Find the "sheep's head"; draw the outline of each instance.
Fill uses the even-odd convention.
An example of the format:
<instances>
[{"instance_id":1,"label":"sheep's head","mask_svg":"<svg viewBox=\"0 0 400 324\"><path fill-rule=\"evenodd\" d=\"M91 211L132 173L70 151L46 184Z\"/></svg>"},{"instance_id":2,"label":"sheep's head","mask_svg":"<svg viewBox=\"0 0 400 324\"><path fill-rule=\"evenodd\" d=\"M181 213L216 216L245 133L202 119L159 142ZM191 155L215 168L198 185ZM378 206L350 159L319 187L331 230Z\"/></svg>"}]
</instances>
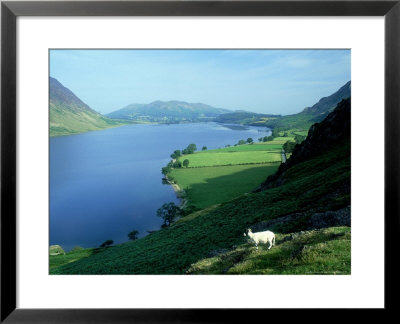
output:
<instances>
[{"instance_id":1,"label":"sheep's head","mask_svg":"<svg viewBox=\"0 0 400 324\"><path fill-rule=\"evenodd\" d=\"M248 232L248 233L252 233L252 231L249 227Z\"/></svg>"}]
</instances>

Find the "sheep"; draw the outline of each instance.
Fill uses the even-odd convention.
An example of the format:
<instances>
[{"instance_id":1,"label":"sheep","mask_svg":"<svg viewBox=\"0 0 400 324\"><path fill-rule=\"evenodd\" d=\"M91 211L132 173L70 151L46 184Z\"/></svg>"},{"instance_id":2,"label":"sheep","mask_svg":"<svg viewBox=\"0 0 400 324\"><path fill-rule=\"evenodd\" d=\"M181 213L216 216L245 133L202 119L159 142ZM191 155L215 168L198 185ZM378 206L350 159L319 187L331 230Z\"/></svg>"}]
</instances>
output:
<instances>
[{"instance_id":1,"label":"sheep","mask_svg":"<svg viewBox=\"0 0 400 324\"><path fill-rule=\"evenodd\" d=\"M247 234L251 240L255 243L257 251L258 249L258 244L261 243L265 243L265 245L268 241L269 245L268 250L271 249L272 246L275 245L275 235L274 233L270 231L266 231L262 232L252 233L251 229L248 229L248 233ZM246 236L246 233L244 233L244 236Z\"/></svg>"}]
</instances>

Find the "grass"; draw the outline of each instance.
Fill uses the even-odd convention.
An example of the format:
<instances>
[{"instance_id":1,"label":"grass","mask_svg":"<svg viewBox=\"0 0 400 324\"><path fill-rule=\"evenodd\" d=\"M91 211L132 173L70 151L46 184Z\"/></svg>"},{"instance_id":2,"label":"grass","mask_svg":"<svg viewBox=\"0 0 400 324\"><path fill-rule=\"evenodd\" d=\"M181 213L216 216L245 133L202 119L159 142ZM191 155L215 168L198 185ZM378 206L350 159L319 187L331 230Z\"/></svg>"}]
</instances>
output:
<instances>
[{"instance_id":1,"label":"grass","mask_svg":"<svg viewBox=\"0 0 400 324\"><path fill-rule=\"evenodd\" d=\"M190 215L166 228L138 240L114 246L75 261L50 269L51 274L183 274L199 261L207 258L210 252L219 249L237 250L233 246L245 245L243 233L247 227L258 222L274 219L290 214L310 211L310 216L314 212L336 210L350 205L350 195L342 192L341 188L348 186L350 178L350 143L337 147L312 159L296 165L287 171L280 186L256 193L250 193ZM294 250L294 245L289 249L289 244L281 243L267 253L274 255L279 251L273 264L260 251L260 258L255 254L250 262L247 255L244 259L250 263L230 262L233 266L228 269L229 273L274 273L278 274L289 273L350 273L350 265L348 257L350 234L345 234L342 239L333 236L340 232L316 232L309 241L299 242L299 250ZM297 232L305 229L301 223L285 227L285 233ZM283 232L276 232L280 241L285 237ZM289 258L289 253L293 253L294 258ZM301 245L310 247L300 249ZM288 245L288 252L283 248Z\"/></svg>"},{"instance_id":2,"label":"grass","mask_svg":"<svg viewBox=\"0 0 400 324\"><path fill-rule=\"evenodd\" d=\"M280 151L282 147L282 145L278 143L274 143L272 140L271 142L265 143L256 143L249 145L249 144L233 146L218 149L201 151L196 153L197 154L204 154L211 153L213 154L217 152L241 152L246 151L244 152L253 151Z\"/></svg>"},{"instance_id":3,"label":"grass","mask_svg":"<svg viewBox=\"0 0 400 324\"><path fill-rule=\"evenodd\" d=\"M262 181L277 170L279 163L265 165L240 165L220 167L191 168L177 169L173 169L169 175L169 177L173 178L186 193L186 197L192 205L200 208L204 208L209 206L227 201L237 197L258 187Z\"/></svg>"},{"instance_id":4,"label":"grass","mask_svg":"<svg viewBox=\"0 0 400 324\"><path fill-rule=\"evenodd\" d=\"M91 249L81 249L73 250L69 252L64 254L54 255L50 255L49 259L49 263L50 269L51 270L63 265L76 261L89 256L96 252L100 250L101 249L95 249L89 248Z\"/></svg>"},{"instance_id":5,"label":"grass","mask_svg":"<svg viewBox=\"0 0 400 324\"><path fill-rule=\"evenodd\" d=\"M89 111L71 111L55 105L51 103L50 106L50 136L58 136L82 133L83 132L97 130L124 125L128 123L127 121L114 120L107 118L99 114L93 113Z\"/></svg>"},{"instance_id":6,"label":"grass","mask_svg":"<svg viewBox=\"0 0 400 324\"><path fill-rule=\"evenodd\" d=\"M180 157L179 160L183 162L185 159L189 159L189 168L219 166L225 166L249 164L257 164L266 163L281 162L281 151L283 143L271 141L267 143L262 143L246 144L211 150L207 150L185 155Z\"/></svg>"},{"instance_id":7,"label":"grass","mask_svg":"<svg viewBox=\"0 0 400 324\"><path fill-rule=\"evenodd\" d=\"M309 274L313 275L318 274L350 274L351 264L351 231L350 227L333 227L325 229L309 231L291 234L276 234L276 245L269 250L267 245L260 245L257 251L253 243L248 243L242 244L235 248L229 251L213 257L203 259L191 265L187 272L190 274Z\"/></svg>"},{"instance_id":8,"label":"grass","mask_svg":"<svg viewBox=\"0 0 400 324\"><path fill-rule=\"evenodd\" d=\"M258 143L256 144L249 144L204 151L182 156L179 160L189 159L189 168L183 168L174 169L167 175L185 191L185 197L191 205L202 208L228 201L256 188L270 175L275 173L281 161L281 144L272 144Z\"/></svg>"},{"instance_id":9,"label":"grass","mask_svg":"<svg viewBox=\"0 0 400 324\"><path fill-rule=\"evenodd\" d=\"M238 152L215 152L212 154L192 154L186 155L180 158L181 161L188 159L189 161L189 168L197 167L220 166L228 165L249 164L257 164L264 163L277 162L281 161L281 156L280 151L242 151Z\"/></svg>"}]
</instances>

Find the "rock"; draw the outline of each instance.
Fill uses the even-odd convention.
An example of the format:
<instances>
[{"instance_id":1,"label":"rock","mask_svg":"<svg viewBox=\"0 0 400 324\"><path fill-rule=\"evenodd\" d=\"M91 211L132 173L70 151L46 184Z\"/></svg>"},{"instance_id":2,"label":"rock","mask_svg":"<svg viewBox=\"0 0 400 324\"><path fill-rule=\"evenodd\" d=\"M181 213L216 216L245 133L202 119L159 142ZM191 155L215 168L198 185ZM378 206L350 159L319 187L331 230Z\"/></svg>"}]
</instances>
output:
<instances>
[{"instance_id":1,"label":"rock","mask_svg":"<svg viewBox=\"0 0 400 324\"><path fill-rule=\"evenodd\" d=\"M335 211L328 211L321 213L314 213L308 221L309 228L323 228L335 226L351 226L351 210L349 205L348 207Z\"/></svg>"},{"instance_id":2,"label":"rock","mask_svg":"<svg viewBox=\"0 0 400 324\"><path fill-rule=\"evenodd\" d=\"M63 254L65 254L65 253L61 246L59 245L51 245L49 249L49 252L51 256Z\"/></svg>"}]
</instances>

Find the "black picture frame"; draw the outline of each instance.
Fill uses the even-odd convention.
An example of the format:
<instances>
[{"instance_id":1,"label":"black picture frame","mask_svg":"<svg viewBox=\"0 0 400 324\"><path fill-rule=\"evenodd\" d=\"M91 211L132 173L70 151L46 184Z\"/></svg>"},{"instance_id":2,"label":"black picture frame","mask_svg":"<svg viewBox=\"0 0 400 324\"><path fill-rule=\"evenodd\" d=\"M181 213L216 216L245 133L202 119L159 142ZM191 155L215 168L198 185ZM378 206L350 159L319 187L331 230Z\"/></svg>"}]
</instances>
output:
<instances>
[{"instance_id":1,"label":"black picture frame","mask_svg":"<svg viewBox=\"0 0 400 324\"><path fill-rule=\"evenodd\" d=\"M385 217L385 309L377 311L381 317L383 312L396 311L397 290L399 282L397 269L394 265L398 255L400 197L399 190L399 165L400 147L399 142L400 108L400 0L384 1L350 1L318 0L311 1L262 0L258 1L13 1L2 1L1 6L1 248L1 322L10 323L127 323L159 322L163 323L236 322L243 314L255 318L276 313L277 310L210 309L206 310L181 309L16 309L17 294L16 289L16 162L16 112L16 19L20 16L385 16ZM292 316L304 316L304 310L293 310ZM325 310L334 316L332 310Z\"/></svg>"}]
</instances>

